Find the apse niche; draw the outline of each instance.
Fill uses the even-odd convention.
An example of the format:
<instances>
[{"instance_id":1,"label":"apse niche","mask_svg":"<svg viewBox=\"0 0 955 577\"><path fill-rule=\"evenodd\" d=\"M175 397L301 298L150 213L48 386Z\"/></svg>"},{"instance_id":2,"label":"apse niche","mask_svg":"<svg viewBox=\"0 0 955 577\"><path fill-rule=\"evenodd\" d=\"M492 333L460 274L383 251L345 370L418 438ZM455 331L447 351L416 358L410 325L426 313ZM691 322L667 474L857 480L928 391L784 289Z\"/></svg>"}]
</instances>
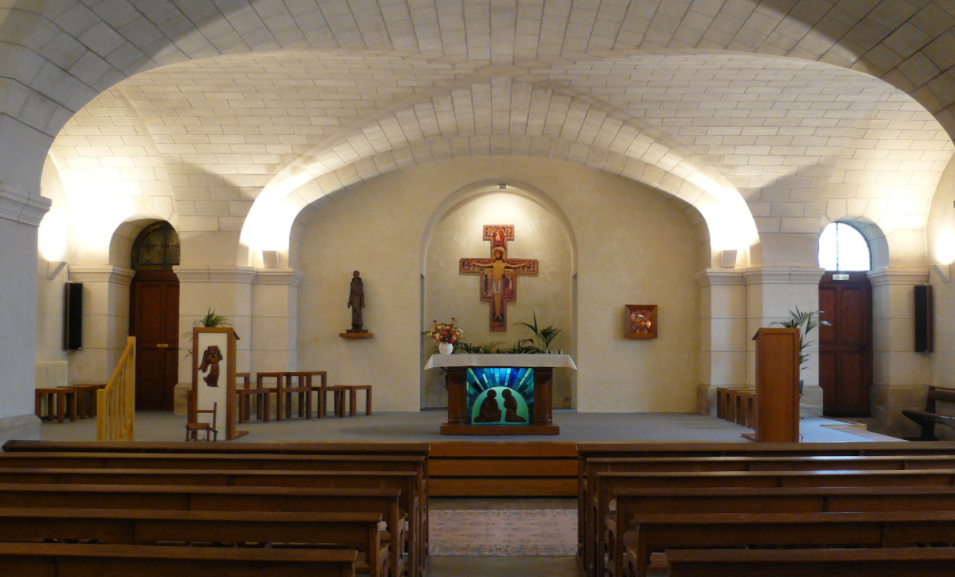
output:
<instances>
[{"instance_id":1,"label":"apse niche","mask_svg":"<svg viewBox=\"0 0 955 577\"><path fill-rule=\"evenodd\" d=\"M465 330L464 341L475 344L491 342L509 346L519 339L532 337L532 332L517 323L522 321L532 323L536 312L538 324L553 325L562 331L551 347L573 355L575 351L573 284L573 252L565 225L547 207L510 186L508 190L493 189L466 199L451 208L436 225L428 243L425 258L423 294L423 325L428 326L433 319L447 321L453 316ZM491 241L484 239L484 225L514 225L514 239L507 241L507 257L511 259L537 259L538 275L518 275L515 303L506 303L506 331L491 331L490 304L480 300L480 275L459 274L460 258L491 258ZM422 408L447 407L447 400L443 375L438 371L428 371L423 377ZM554 371L554 408L574 408L573 375L568 371ZM432 343L425 342L424 358L431 354Z\"/></svg>"}]
</instances>

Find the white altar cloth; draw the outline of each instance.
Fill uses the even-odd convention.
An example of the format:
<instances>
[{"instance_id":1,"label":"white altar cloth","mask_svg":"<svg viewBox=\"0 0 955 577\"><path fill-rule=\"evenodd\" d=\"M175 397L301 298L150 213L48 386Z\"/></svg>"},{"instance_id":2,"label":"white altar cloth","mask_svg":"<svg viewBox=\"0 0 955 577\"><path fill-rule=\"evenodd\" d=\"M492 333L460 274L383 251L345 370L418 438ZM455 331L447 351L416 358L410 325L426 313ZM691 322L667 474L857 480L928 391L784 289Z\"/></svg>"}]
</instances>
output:
<instances>
[{"instance_id":1,"label":"white altar cloth","mask_svg":"<svg viewBox=\"0 0 955 577\"><path fill-rule=\"evenodd\" d=\"M431 356L424 369L456 367L509 367L530 368L541 367L578 369L570 355L526 354L436 354Z\"/></svg>"}]
</instances>

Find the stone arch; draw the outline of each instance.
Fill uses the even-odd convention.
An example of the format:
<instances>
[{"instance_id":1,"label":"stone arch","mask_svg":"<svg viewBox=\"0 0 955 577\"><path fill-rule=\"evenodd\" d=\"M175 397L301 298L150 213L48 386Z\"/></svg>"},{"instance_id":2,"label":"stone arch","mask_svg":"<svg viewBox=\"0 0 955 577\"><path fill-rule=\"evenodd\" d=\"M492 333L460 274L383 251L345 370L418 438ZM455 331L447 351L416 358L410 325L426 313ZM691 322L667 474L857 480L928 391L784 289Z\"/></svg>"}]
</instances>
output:
<instances>
[{"instance_id":1,"label":"stone arch","mask_svg":"<svg viewBox=\"0 0 955 577\"><path fill-rule=\"evenodd\" d=\"M13 121L0 127L0 141L27 143L31 152L49 146L49 140L76 111L109 86L136 73L172 63L229 53L306 48L326 50L393 50L435 58L487 62L504 74L514 61L556 62L560 58L616 52L711 49L782 55L802 59L828 62L872 74L907 92L924 105L951 134L955 134L955 93L951 91L953 63L949 58L955 14L945 0L932 0L916 5L886 0L850 9L842 4L821 6L810 12L797 10L784 0L745 0L711 8L698 3L663 7L660 0L594 7L565 14L545 14L558 27L546 37L517 35L517 19L491 19L489 12L456 10L442 5L411 10L409 4L369 5L364 13L336 11L332 0L323 0L291 9L280 3L255 2L234 4L224 10L212 4L195 5L182 0L148 0L134 5L120 0L105 8L18 0L3 17L0 39L7 72L3 73L6 89L1 109ZM0 163L4 184L32 195L39 180L40 166L19 167L13 159ZM481 43L469 41L466 22L516 40L491 54L484 35Z\"/></svg>"},{"instance_id":2,"label":"stone arch","mask_svg":"<svg viewBox=\"0 0 955 577\"><path fill-rule=\"evenodd\" d=\"M567 239L571 256L571 275L576 274L577 258L577 244L573 228L564 211L545 192L530 184L512 179L491 179L474 183L459 189L448 196L435 210L428 222L421 240L421 265L422 275L427 275L427 252L436 226L454 207L475 197L490 192L499 192L501 184L506 187L506 192L527 198L545 208L560 224Z\"/></svg>"},{"instance_id":3,"label":"stone arch","mask_svg":"<svg viewBox=\"0 0 955 577\"><path fill-rule=\"evenodd\" d=\"M748 248L756 235L752 217L741 198L738 205L727 207L702 188L674 174L636 159L583 145L572 147L568 144L543 138L537 139L539 146L533 146L529 140L516 137L499 137L493 149L486 140L479 139L473 144L484 148L484 155L507 155L551 158L582 165L634 180L663 191L695 207L706 221L712 252L739 245L732 242L741 235L751 234L742 248ZM343 191L363 181L402 169L454 158L452 141L442 139L373 156L365 162L342 167L325 175L320 179L310 180L285 197L269 215L268 223L270 230L287 243L294 221L303 209L320 198ZM254 259L254 254L250 252L240 256L240 264L246 264ZM287 250L287 244L283 244L278 250ZM248 260L241 262L243 256Z\"/></svg>"}]
</instances>

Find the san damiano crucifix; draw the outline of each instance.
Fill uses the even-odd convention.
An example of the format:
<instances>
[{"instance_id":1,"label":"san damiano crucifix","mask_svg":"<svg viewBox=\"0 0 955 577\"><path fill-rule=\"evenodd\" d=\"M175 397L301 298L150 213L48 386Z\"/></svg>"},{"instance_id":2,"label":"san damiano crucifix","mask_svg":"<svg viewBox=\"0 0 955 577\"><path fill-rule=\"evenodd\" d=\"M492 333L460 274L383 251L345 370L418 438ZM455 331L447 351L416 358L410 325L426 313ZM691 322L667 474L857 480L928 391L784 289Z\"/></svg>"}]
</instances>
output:
<instances>
[{"instance_id":1,"label":"san damiano crucifix","mask_svg":"<svg viewBox=\"0 0 955 577\"><path fill-rule=\"evenodd\" d=\"M538 271L538 261L533 259L508 259L507 254L507 240L514 240L514 225L484 225L483 239L491 241L491 258L460 258L459 274L481 274L480 296L481 302L490 302L490 332L506 332L506 303L516 302L516 291L517 275L522 274L536 275Z\"/></svg>"}]
</instances>

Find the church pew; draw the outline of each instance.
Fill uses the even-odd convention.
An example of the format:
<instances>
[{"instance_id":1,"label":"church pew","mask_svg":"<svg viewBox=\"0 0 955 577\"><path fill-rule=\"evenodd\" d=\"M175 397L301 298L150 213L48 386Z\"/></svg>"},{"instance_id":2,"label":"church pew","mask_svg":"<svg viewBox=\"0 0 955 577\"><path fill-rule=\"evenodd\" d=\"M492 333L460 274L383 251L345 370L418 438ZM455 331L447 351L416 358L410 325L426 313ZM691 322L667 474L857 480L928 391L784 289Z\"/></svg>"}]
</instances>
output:
<instances>
[{"instance_id":1,"label":"church pew","mask_svg":"<svg viewBox=\"0 0 955 577\"><path fill-rule=\"evenodd\" d=\"M411 455L424 457L423 478L421 482L420 513L421 540L419 555L423 562L427 562L428 510L428 458L430 450L430 443L406 442L316 442L272 443L196 443L174 442L96 442L12 440L3 445L4 452L31 452L134 453L167 453L214 455L222 454L311 455Z\"/></svg>"},{"instance_id":2,"label":"church pew","mask_svg":"<svg viewBox=\"0 0 955 577\"><path fill-rule=\"evenodd\" d=\"M25 576L86 577L127 577L132 574L138 577L209 577L223 575L234 577L353 577L357 552L353 550L234 549L230 548L159 547L127 545L92 545L32 543L0 543L0 564L6 575Z\"/></svg>"},{"instance_id":3,"label":"church pew","mask_svg":"<svg viewBox=\"0 0 955 577\"><path fill-rule=\"evenodd\" d=\"M0 508L95 509L136 509L186 511L226 511L320 513L350 512L355 513L378 513L387 521L391 575L400 577L406 565L403 554L406 536L403 528L405 517L400 514L400 489L330 489L251 487L169 487L143 486L69 485L41 485L11 484L0 486Z\"/></svg>"},{"instance_id":4,"label":"church pew","mask_svg":"<svg viewBox=\"0 0 955 577\"><path fill-rule=\"evenodd\" d=\"M407 564L412 575L421 575L423 568L423 558L420 553L424 539L420 523L419 504L416 491L416 473L411 471L258 471L146 469L42 469L0 469L0 484L61 484L106 485L215 486L334 488L389 488L401 490L402 507L408 515L410 525L407 537L409 559Z\"/></svg>"},{"instance_id":5,"label":"church pew","mask_svg":"<svg viewBox=\"0 0 955 577\"><path fill-rule=\"evenodd\" d=\"M913 455L837 456L736 456L702 457L596 458L589 459L586 466L587 477L592 479L600 473L609 471L626 472L667 472L748 471L769 471L786 470L790 471L839 470L908 470L931 469L955 469L955 454L920 454ZM599 528L593 516L595 507L586 510L583 526L585 536L593 535ZM589 503L597 502L599 497L596 485L591 483L583 492L583 497ZM588 546L585 541L585 559L592 559L586 551Z\"/></svg>"},{"instance_id":6,"label":"church pew","mask_svg":"<svg viewBox=\"0 0 955 577\"><path fill-rule=\"evenodd\" d=\"M579 553L584 554L583 539L585 532L585 522L589 501L583 497L587 487L587 464L590 459L601 458L697 457L758 456L793 456L797 455L818 456L904 455L932 454L955 454L955 442L935 442L913 443L905 442L811 443L632 443L597 442L593 443L577 443L578 463L578 517ZM41 441L26 441L26 443L44 443Z\"/></svg>"},{"instance_id":7,"label":"church pew","mask_svg":"<svg viewBox=\"0 0 955 577\"><path fill-rule=\"evenodd\" d=\"M611 502L618 491L626 489L647 488L706 488L727 487L750 488L799 487L941 486L955 486L955 470L928 469L909 471L857 471L853 470L813 471L754 471L678 472L599 472L596 476L596 495L590 509L592 524L587 525L589 532L585 537L585 558L592 575L602 575L606 543L607 519Z\"/></svg>"},{"instance_id":8,"label":"church pew","mask_svg":"<svg viewBox=\"0 0 955 577\"><path fill-rule=\"evenodd\" d=\"M630 520L641 514L666 514L670 515L716 513L759 513L763 512L788 513L915 511L955 511L955 487L815 487L811 488L776 488L736 489L732 488L700 489L625 489L617 491L614 523L619 536L631 527ZM622 538L611 542L614 575L623 575L625 551Z\"/></svg>"},{"instance_id":9,"label":"church pew","mask_svg":"<svg viewBox=\"0 0 955 577\"><path fill-rule=\"evenodd\" d=\"M414 471L417 476L417 487L420 518L417 523L422 535L427 532L426 505L428 497L426 462L427 457L419 454L386 454L382 455L360 454L283 454L275 455L254 453L226 454L183 453L87 452L70 451L62 452L20 452L0 453L0 469L17 468L99 468L122 469L182 469L200 467L205 470L286 470L290 471L327 470L354 471ZM419 550L418 558L425 559L425 551ZM425 539L421 539L419 549L423 549L426 545Z\"/></svg>"},{"instance_id":10,"label":"church pew","mask_svg":"<svg viewBox=\"0 0 955 577\"><path fill-rule=\"evenodd\" d=\"M300 547L336 545L365 552L363 565L372 577L387 575L387 545L382 547L380 541L380 513L296 513L196 511L110 510L76 509L58 510L28 509L0 509L0 541L9 542L77 541L119 545L202 545L228 543L248 543L275 548L283 545Z\"/></svg>"},{"instance_id":11,"label":"church pew","mask_svg":"<svg viewBox=\"0 0 955 577\"><path fill-rule=\"evenodd\" d=\"M750 577L804 577L808 575L823 577L862 575L869 577L922 577L926 575L944 575L949 573L955 563L955 549L949 547L931 548L911 548L858 549L718 550L668 550L666 554L670 577L737 577L743 575Z\"/></svg>"},{"instance_id":12,"label":"church pew","mask_svg":"<svg viewBox=\"0 0 955 577\"><path fill-rule=\"evenodd\" d=\"M633 550L633 577L646 577L651 553L677 549L789 546L841 548L848 547L880 548L906 547L932 543L955 543L955 512L878 512L874 513L782 513L736 514L648 515L638 515L634 520L634 530L626 534L629 542L628 551Z\"/></svg>"}]
</instances>

